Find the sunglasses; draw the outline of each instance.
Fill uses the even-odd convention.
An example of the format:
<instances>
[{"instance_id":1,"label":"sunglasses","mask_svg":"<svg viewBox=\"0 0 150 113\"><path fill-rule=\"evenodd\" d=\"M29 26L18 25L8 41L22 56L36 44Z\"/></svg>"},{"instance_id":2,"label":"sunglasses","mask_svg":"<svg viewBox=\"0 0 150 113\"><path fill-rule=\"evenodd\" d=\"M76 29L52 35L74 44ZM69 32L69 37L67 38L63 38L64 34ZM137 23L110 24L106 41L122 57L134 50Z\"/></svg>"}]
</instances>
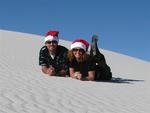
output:
<instances>
[{"instance_id":1,"label":"sunglasses","mask_svg":"<svg viewBox=\"0 0 150 113\"><path fill-rule=\"evenodd\" d=\"M50 44L52 43L55 44L58 42L54 40L55 41L48 41L45 43Z\"/></svg>"},{"instance_id":2,"label":"sunglasses","mask_svg":"<svg viewBox=\"0 0 150 113\"><path fill-rule=\"evenodd\" d=\"M82 49L73 49L74 52L78 52L77 51L84 53L85 51Z\"/></svg>"}]
</instances>

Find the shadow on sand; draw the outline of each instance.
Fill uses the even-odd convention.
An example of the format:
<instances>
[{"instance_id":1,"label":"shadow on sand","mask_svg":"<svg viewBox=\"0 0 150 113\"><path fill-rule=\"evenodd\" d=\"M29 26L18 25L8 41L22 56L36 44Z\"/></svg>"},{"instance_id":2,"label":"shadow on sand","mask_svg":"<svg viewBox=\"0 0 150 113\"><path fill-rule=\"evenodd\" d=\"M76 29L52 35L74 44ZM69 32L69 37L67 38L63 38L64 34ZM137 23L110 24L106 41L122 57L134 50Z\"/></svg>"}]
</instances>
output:
<instances>
[{"instance_id":1,"label":"shadow on sand","mask_svg":"<svg viewBox=\"0 0 150 113\"><path fill-rule=\"evenodd\" d=\"M129 79L117 77L118 78L112 77L112 79L111 80L101 81L95 81L98 82L102 82L115 83L121 83L132 84L136 82L144 82L146 80L141 80L133 79Z\"/></svg>"}]
</instances>

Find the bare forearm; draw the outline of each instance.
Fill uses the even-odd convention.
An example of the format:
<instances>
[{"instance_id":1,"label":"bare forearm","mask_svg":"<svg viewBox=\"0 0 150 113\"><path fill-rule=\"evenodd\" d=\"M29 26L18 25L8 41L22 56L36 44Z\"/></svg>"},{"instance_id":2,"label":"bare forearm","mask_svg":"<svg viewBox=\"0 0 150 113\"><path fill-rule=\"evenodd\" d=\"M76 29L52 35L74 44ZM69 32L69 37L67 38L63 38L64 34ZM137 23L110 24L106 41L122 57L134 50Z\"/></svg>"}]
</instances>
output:
<instances>
[{"instance_id":1,"label":"bare forearm","mask_svg":"<svg viewBox=\"0 0 150 113\"><path fill-rule=\"evenodd\" d=\"M44 67L42 67L42 71L44 74L48 74L48 70L47 72L48 68Z\"/></svg>"},{"instance_id":2,"label":"bare forearm","mask_svg":"<svg viewBox=\"0 0 150 113\"><path fill-rule=\"evenodd\" d=\"M42 72L45 74L49 74L47 72L47 68L42 68Z\"/></svg>"},{"instance_id":3,"label":"bare forearm","mask_svg":"<svg viewBox=\"0 0 150 113\"><path fill-rule=\"evenodd\" d=\"M90 76L86 77L88 79L86 80L93 81L94 79L94 77L88 77Z\"/></svg>"},{"instance_id":4,"label":"bare forearm","mask_svg":"<svg viewBox=\"0 0 150 113\"><path fill-rule=\"evenodd\" d=\"M55 74L55 69L53 67L47 68L46 66L42 66L42 72L45 74L49 74L47 75L54 76Z\"/></svg>"},{"instance_id":5,"label":"bare forearm","mask_svg":"<svg viewBox=\"0 0 150 113\"><path fill-rule=\"evenodd\" d=\"M86 78L90 81L93 81L95 76L95 71L89 71L88 73L88 77Z\"/></svg>"}]
</instances>

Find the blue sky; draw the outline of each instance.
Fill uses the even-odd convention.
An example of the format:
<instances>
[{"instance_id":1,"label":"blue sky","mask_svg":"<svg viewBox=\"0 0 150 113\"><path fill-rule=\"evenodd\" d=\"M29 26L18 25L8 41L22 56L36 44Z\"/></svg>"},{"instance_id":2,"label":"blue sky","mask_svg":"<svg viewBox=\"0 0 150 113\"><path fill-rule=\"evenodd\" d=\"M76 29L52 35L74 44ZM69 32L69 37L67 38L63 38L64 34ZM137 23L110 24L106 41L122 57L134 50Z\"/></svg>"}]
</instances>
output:
<instances>
[{"instance_id":1,"label":"blue sky","mask_svg":"<svg viewBox=\"0 0 150 113\"><path fill-rule=\"evenodd\" d=\"M127 55L141 59L150 62L150 4L150 0L0 0L0 29L29 33L40 35L44 35L49 30L59 30L60 32L59 37L62 39L72 41L75 39L80 38L86 39L87 41L91 42L91 35L95 34L99 35L99 39L98 44L99 48L109 50Z\"/></svg>"}]
</instances>

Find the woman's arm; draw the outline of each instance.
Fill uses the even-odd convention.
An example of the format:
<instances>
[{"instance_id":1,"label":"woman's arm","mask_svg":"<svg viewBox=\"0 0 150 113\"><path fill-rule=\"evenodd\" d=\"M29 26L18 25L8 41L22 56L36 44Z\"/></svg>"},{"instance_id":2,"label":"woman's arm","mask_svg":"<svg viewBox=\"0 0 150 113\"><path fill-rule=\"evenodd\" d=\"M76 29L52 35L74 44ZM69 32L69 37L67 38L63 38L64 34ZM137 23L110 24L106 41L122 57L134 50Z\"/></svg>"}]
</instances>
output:
<instances>
[{"instance_id":1,"label":"woman's arm","mask_svg":"<svg viewBox=\"0 0 150 113\"><path fill-rule=\"evenodd\" d=\"M75 74L74 68L69 68L69 71L70 77L74 78L74 72Z\"/></svg>"},{"instance_id":2,"label":"woman's arm","mask_svg":"<svg viewBox=\"0 0 150 113\"><path fill-rule=\"evenodd\" d=\"M93 81L95 76L95 71L89 71L88 74L87 80Z\"/></svg>"},{"instance_id":3,"label":"woman's arm","mask_svg":"<svg viewBox=\"0 0 150 113\"><path fill-rule=\"evenodd\" d=\"M75 73L74 68L69 68L69 73L71 77L76 79L80 80L82 76L80 72L76 72Z\"/></svg>"}]
</instances>

